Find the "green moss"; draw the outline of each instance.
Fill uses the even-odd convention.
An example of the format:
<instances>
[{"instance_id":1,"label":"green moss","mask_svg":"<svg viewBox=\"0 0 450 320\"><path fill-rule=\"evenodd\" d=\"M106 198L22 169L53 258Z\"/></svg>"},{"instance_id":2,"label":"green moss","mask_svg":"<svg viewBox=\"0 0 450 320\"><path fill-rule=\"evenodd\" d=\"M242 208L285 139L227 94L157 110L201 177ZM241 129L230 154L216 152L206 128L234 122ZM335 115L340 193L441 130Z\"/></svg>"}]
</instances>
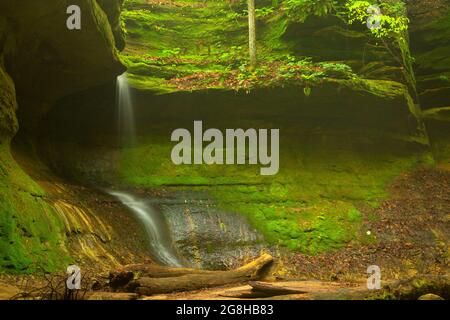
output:
<instances>
[{"instance_id":1,"label":"green moss","mask_svg":"<svg viewBox=\"0 0 450 320\"><path fill-rule=\"evenodd\" d=\"M39 270L51 272L57 270L68 262L68 255L65 249L65 232L64 225L50 205L43 201L44 191L21 170L12 158L8 147L3 144L0 148L0 271L6 271L12 273L30 273Z\"/></svg>"},{"instance_id":2,"label":"green moss","mask_svg":"<svg viewBox=\"0 0 450 320\"><path fill-rule=\"evenodd\" d=\"M270 1L258 4L259 10L267 13L258 17L258 43L265 43L258 48L258 56L261 64L256 74L249 74L249 78L241 69L248 62L247 43L247 18L242 5L230 6L225 1L209 2L206 6L200 5L198 1L183 1L181 6L144 5L133 2L128 2L122 16L128 35L128 45L122 57L131 75L139 76L139 81L131 81L132 85L140 89L144 88L158 92L162 92L187 89L175 87L173 83L167 83L167 80L205 73L199 77L195 77L195 82L209 80L205 74L215 75L220 74L221 80L199 86L224 88L237 85L245 88L248 78L256 79L261 86L270 79L281 84L285 78L272 76L273 70L264 65L284 65L287 69L289 61L284 58L291 53L291 45L282 38L289 24L281 8L269 9ZM223 80L230 78L228 83Z\"/></svg>"},{"instance_id":3,"label":"green moss","mask_svg":"<svg viewBox=\"0 0 450 320\"><path fill-rule=\"evenodd\" d=\"M299 251L310 254L315 254L329 250L339 248L352 241L358 242L359 238L358 230L361 222L361 215L357 209L350 203L341 201L325 201L317 199L306 204L302 203L295 203L291 202L270 204L258 203L245 203L224 205L226 209L237 211L246 215L253 226L262 232L269 243L288 247L289 249Z\"/></svg>"},{"instance_id":4,"label":"green moss","mask_svg":"<svg viewBox=\"0 0 450 320\"><path fill-rule=\"evenodd\" d=\"M386 186L400 173L428 162L426 153L396 154L374 149L369 153L353 150L344 144L345 138L332 142L326 147L296 144L285 136L281 143L280 157L281 165L279 174L273 177L264 177L259 174L259 166L242 165L238 166L204 165L189 165L175 166L170 159L170 154L173 144L164 137L158 138L154 136L141 141L136 147L121 149L121 182L127 185L150 188L161 186L206 192L220 207L230 211L245 214L256 229L260 231L270 243L288 247L294 250L312 254L342 247L350 242L361 243L376 241L376 237L366 237L364 232L360 231L362 224L361 214L357 209L359 205L365 203L375 208L383 198L387 198Z\"/></svg>"},{"instance_id":5,"label":"green moss","mask_svg":"<svg viewBox=\"0 0 450 320\"><path fill-rule=\"evenodd\" d=\"M420 47L415 47L416 64L423 70L435 71L435 73L444 72L448 72L450 63L450 47L448 40L450 37L450 24L449 13L443 14L441 19L431 19L430 22L420 26L420 31L415 35L417 43L419 41Z\"/></svg>"}]
</instances>

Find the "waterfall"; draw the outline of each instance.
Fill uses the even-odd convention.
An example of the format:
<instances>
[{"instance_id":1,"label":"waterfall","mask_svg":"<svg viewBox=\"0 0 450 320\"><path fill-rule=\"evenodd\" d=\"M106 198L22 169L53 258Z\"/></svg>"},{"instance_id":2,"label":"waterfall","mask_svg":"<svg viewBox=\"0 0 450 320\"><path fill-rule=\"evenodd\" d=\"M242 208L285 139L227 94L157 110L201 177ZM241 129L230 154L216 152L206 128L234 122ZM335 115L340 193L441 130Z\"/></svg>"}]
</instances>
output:
<instances>
[{"instance_id":1,"label":"waterfall","mask_svg":"<svg viewBox=\"0 0 450 320\"><path fill-rule=\"evenodd\" d=\"M176 267L182 266L182 264L177 256L176 251L173 247L172 241L168 227L163 214L154 208L143 200L124 192L111 191L108 193L115 197L124 205L132 211L143 226L148 236L152 255L156 261L164 265Z\"/></svg>"},{"instance_id":2,"label":"waterfall","mask_svg":"<svg viewBox=\"0 0 450 320\"><path fill-rule=\"evenodd\" d=\"M131 94L128 82L127 74L125 73L117 78L117 86L116 93L117 97L118 119L118 129L119 133L120 141L123 146L131 146L135 144L136 136L135 123L134 112Z\"/></svg>"},{"instance_id":3,"label":"waterfall","mask_svg":"<svg viewBox=\"0 0 450 320\"><path fill-rule=\"evenodd\" d=\"M112 191L108 193L115 197L134 214L144 228L149 240L149 243L152 255L156 261L164 265L177 267L182 266L174 248L168 227L163 214L150 205L144 200L125 192ZM126 72L117 78L117 97L118 119L118 129L121 145L125 147L131 147L135 145L136 139L135 121L132 98Z\"/></svg>"}]
</instances>

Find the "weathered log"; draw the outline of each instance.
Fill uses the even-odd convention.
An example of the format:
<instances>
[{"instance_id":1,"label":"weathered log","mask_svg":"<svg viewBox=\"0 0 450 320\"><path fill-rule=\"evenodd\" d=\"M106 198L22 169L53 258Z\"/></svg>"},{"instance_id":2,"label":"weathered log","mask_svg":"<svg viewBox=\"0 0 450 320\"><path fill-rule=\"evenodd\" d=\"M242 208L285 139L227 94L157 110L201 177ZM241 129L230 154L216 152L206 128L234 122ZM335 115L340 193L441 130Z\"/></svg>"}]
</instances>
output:
<instances>
[{"instance_id":1,"label":"weathered log","mask_svg":"<svg viewBox=\"0 0 450 320\"><path fill-rule=\"evenodd\" d=\"M216 271L205 270L188 268L177 268L161 266L153 264L134 264L130 265L127 265L118 270L110 273L114 275L121 274L126 274L131 272L137 274L142 277L159 278L176 277L188 274L212 274L216 272Z\"/></svg>"},{"instance_id":2,"label":"weathered log","mask_svg":"<svg viewBox=\"0 0 450 320\"><path fill-rule=\"evenodd\" d=\"M195 273L184 274L180 276L159 278L143 277L136 280L129 284L129 288L142 295L148 295L184 291L190 291L199 289L249 281L261 278L262 269L273 261L272 255L264 254L257 259L237 269L229 271L207 271L195 270Z\"/></svg>"},{"instance_id":3,"label":"weathered log","mask_svg":"<svg viewBox=\"0 0 450 320\"><path fill-rule=\"evenodd\" d=\"M298 288L286 286L280 286L276 285L266 282L262 282L256 281L258 282L251 282L248 284L252 287L252 291L265 293L268 295L274 296L278 295L295 294L300 294L305 293L308 291L298 289Z\"/></svg>"},{"instance_id":4,"label":"weathered log","mask_svg":"<svg viewBox=\"0 0 450 320\"><path fill-rule=\"evenodd\" d=\"M110 272L109 277L108 286L115 291L129 291L133 292L137 286L136 282L132 282L133 279L146 277L151 278L169 278L192 274L213 274L215 271L185 268L175 268L153 265L135 264L124 266L123 268Z\"/></svg>"},{"instance_id":5,"label":"weathered log","mask_svg":"<svg viewBox=\"0 0 450 320\"><path fill-rule=\"evenodd\" d=\"M246 290L229 290L219 294L219 296L230 298L247 299L264 298L273 296L272 294L263 292L256 291L250 290L252 289L248 289Z\"/></svg>"}]
</instances>

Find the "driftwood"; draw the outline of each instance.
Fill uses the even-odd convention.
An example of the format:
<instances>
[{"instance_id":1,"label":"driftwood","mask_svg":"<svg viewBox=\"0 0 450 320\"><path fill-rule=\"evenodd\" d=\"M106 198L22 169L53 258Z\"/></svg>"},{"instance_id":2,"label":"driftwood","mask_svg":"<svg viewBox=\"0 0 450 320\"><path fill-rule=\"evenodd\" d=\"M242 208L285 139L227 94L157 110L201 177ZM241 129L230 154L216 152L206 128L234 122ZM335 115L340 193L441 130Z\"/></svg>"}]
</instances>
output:
<instances>
[{"instance_id":1,"label":"driftwood","mask_svg":"<svg viewBox=\"0 0 450 320\"><path fill-rule=\"evenodd\" d=\"M228 271L209 271L193 269L169 269L165 271L170 273L164 277L155 277L155 273L149 273L149 269L146 269L147 275L132 281L127 285L128 290L144 295L148 295L184 291L189 291L212 287L220 286L235 283L240 283L259 279L263 272L264 267L271 263L273 260L272 256L268 254L264 254L257 259L237 269ZM156 275L162 275L159 271Z\"/></svg>"}]
</instances>

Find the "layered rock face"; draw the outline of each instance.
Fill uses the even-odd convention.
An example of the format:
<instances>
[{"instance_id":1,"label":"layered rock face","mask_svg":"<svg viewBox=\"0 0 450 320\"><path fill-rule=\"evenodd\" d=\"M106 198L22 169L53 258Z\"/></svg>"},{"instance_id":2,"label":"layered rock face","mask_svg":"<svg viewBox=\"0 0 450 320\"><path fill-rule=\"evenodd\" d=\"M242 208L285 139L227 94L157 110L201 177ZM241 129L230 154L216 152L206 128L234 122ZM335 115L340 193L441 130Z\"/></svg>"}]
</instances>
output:
<instances>
[{"instance_id":1,"label":"layered rock face","mask_svg":"<svg viewBox=\"0 0 450 320\"><path fill-rule=\"evenodd\" d=\"M222 89L158 94L149 84L146 90L133 91L137 145L126 147L116 145L117 127L110 105L105 88L85 91L59 101L57 108L47 114L43 122L41 147L51 168L60 175L86 184L157 190L152 194L168 219L177 248L195 266L222 268L236 264L239 260L252 255L263 246L288 248L301 252L314 254L351 245L376 241L377 236L363 229L364 215L362 211L365 206L376 207L387 195L386 186L402 172L433 163L427 131L422 120L420 107L408 79L413 75L405 71L396 59L408 58L391 54L385 45L369 38L362 26L348 26L335 17L325 15L320 17L310 16L304 22L271 21L276 26L268 25L259 27L262 46L278 43L280 48L290 48L296 56L312 56L315 61L341 61L351 66L360 78L336 79L331 76L322 80L307 95L302 85L254 89L249 92ZM239 166L175 166L170 159L172 131L178 128L192 129L194 120L203 120L205 128L231 129L236 128L280 128L280 173L273 177L261 177L258 166L243 165ZM131 42L142 48L152 27L147 21L134 31L135 22L129 17ZM160 69L144 65L130 71L144 76ZM170 8L151 8L162 12L167 28L175 24L170 18ZM273 40L275 31L278 39L264 44L264 40ZM99 114L98 118L88 117L92 113ZM233 214L238 214L240 219L231 219ZM262 235L266 242L260 247ZM185 70L169 69L173 73ZM163 78L172 76L169 71ZM165 195L157 196L162 189Z\"/></svg>"},{"instance_id":2,"label":"layered rock face","mask_svg":"<svg viewBox=\"0 0 450 320\"><path fill-rule=\"evenodd\" d=\"M38 270L54 271L61 268L75 257L91 259L102 265L110 267L128 254L110 249L117 235L105 219L83 205L78 193L51 175L28 148L25 156L17 152L13 158L10 149L10 142L16 134L20 123L21 135L32 145L29 134L33 135L40 119L58 99L74 92L106 83L113 83L116 77L125 70L118 57L115 39L123 47L123 39L119 31L119 14L121 1L102 1L105 11L95 0L61 1L8 1L0 2L0 203L0 269L12 272L30 272ZM69 31L66 25L68 5L77 5L81 8L82 30ZM33 179L16 163L17 159Z\"/></svg>"},{"instance_id":3,"label":"layered rock face","mask_svg":"<svg viewBox=\"0 0 450 320\"><path fill-rule=\"evenodd\" d=\"M121 52L125 47L125 38L124 31L121 26L120 19L121 10L124 0L108 1L110 0L97 0L98 3L102 8L107 15L109 20L114 37L116 46Z\"/></svg>"},{"instance_id":4,"label":"layered rock face","mask_svg":"<svg viewBox=\"0 0 450 320\"><path fill-rule=\"evenodd\" d=\"M107 102L101 102L97 97L100 91L82 94L64 101L45 118L41 147L52 169L62 176L89 184L113 185L125 189L132 187L156 190L151 197L167 218L177 247L193 266L220 268L232 266L253 255L262 247L267 247L261 236L275 248L277 244L308 253L317 253L344 246L350 242L373 241L371 237L360 232L362 217L357 205L363 203L377 206L378 201L386 196L385 186L400 173L418 166L432 163L427 137L420 115L405 86L395 82L375 80L358 83L347 81L332 81L314 89L309 97L296 87L255 90L249 93L215 90L157 95L150 92L134 92L135 111L138 142L136 146L122 147L114 143L116 126ZM232 129L237 128L280 128L280 171L276 176L264 177L259 174L260 165L174 165L169 157L174 143L170 141L171 132L178 128L186 128L192 132L194 120L203 120L204 128ZM97 119L87 117L91 113L99 114ZM107 159L115 159L114 166L109 165ZM231 218L237 213L239 218Z\"/></svg>"},{"instance_id":5,"label":"layered rock face","mask_svg":"<svg viewBox=\"0 0 450 320\"><path fill-rule=\"evenodd\" d=\"M138 144L128 147L118 145L113 82L124 70L116 52L125 45L119 19L121 0L21 1L8 0L0 3L0 243L0 270L33 272L38 267L54 271L70 261L70 256L106 267L132 260L144 240L136 232L137 227L105 198L91 190L77 189L65 181L100 187L134 188L148 191L167 218L177 249L194 267L227 268L238 264L264 247L285 247L301 252L315 254L350 245L375 242L377 235L364 229L364 207L376 207L387 195L386 186L402 172L439 161L445 164L449 158L447 60L448 30L443 28L447 16L433 17L429 24L413 26L411 33L412 49L416 59L418 99L411 87L410 76L396 61L406 56L394 56L381 44L368 38L361 26L349 27L332 15L312 16L299 23L280 19L262 29L261 39L274 40L270 45L288 48L297 56L312 56L315 61L339 61L350 65L359 77L338 79L328 76L307 91L300 85L235 92L223 89L163 94L142 90L134 90ZM170 159L172 131L178 128L192 129L194 120L203 120L205 128L280 128L280 173L274 177L261 177L258 166L175 166ZM69 32L66 27L66 7L73 3L82 9L82 30ZM144 24L132 41L143 41L149 25ZM18 129L18 123L21 129L15 140L14 159L10 151L10 143ZM155 71L143 63L144 76ZM159 8L166 19L170 9ZM166 77L180 71L173 67ZM178 25L169 19L167 26ZM439 1L445 9L447 2Z\"/></svg>"},{"instance_id":6,"label":"layered rock face","mask_svg":"<svg viewBox=\"0 0 450 320\"><path fill-rule=\"evenodd\" d=\"M409 12L411 19L411 28L410 33L411 45L411 49L415 57L415 68L417 76L418 87L422 108L427 109L449 106L450 102L450 83L449 79L450 73L450 25L449 21L450 11L450 3L447 1L418 1L410 5Z\"/></svg>"},{"instance_id":7,"label":"layered rock face","mask_svg":"<svg viewBox=\"0 0 450 320\"><path fill-rule=\"evenodd\" d=\"M409 12L412 22L410 34L411 40L411 49L415 57L415 67L417 75L417 86L421 105L424 110L424 118L427 126L436 160L447 169L450 165L450 119L449 115L450 111L450 19L450 2L445 0L437 1L417 1L409 4Z\"/></svg>"}]
</instances>

